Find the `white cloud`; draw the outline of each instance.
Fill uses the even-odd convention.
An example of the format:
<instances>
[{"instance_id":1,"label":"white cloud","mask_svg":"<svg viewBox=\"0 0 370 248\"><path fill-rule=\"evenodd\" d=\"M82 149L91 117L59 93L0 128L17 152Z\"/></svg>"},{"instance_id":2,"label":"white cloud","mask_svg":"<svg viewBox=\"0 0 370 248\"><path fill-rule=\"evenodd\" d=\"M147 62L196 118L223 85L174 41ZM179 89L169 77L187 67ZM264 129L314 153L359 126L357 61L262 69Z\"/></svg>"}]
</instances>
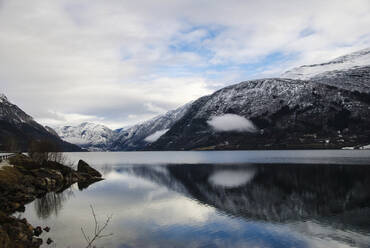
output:
<instances>
[{"instance_id":1,"label":"white cloud","mask_svg":"<svg viewBox=\"0 0 370 248\"><path fill-rule=\"evenodd\" d=\"M163 129L165 130L161 130L157 131L154 133L146 137L144 140L151 143L156 141L170 129Z\"/></svg>"},{"instance_id":2,"label":"white cloud","mask_svg":"<svg viewBox=\"0 0 370 248\"><path fill-rule=\"evenodd\" d=\"M234 188L239 187L246 184L247 183L251 180L252 180L255 174L256 173L254 169L248 169L244 170L224 170L216 171L212 174L210 176L208 180L212 184L219 187L230 188Z\"/></svg>"},{"instance_id":3,"label":"white cloud","mask_svg":"<svg viewBox=\"0 0 370 248\"><path fill-rule=\"evenodd\" d=\"M330 58L370 46L370 2L366 0L340 1L336 0L321 1L317 0L305 1L288 0L283 2L271 0L254 1L248 0L213 1L165 0L160 2L145 0L139 2L114 0L110 1L86 0L79 1L69 0L44 1L40 0L2 0L0 6L0 86L11 100L37 119L49 124L58 122L49 118L49 111L66 114L66 125L74 120L67 116L71 113L98 117L94 121L113 126L132 124L133 120L127 117L134 114L138 117L135 122L156 114L148 104L164 110L172 109L224 85L261 76L274 76L291 67L303 64L323 62ZM272 62L275 52L287 57L283 60L269 66L264 64ZM242 66L251 63L263 63L250 68Z\"/></svg>"},{"instance_id":4,"label":"white cloud","mask_svg":"<svg viewBox=\"0 0 370 248\"><path fill-rule=\"evenodd\" d=\"M241 116L234 114L224 114L226 115L218 116L214 116L209 120L207 122L215 131L224 132L230 131L247 132L254 132L257 130L253 123L249 120Z\"/></svg>"}]
</instances>

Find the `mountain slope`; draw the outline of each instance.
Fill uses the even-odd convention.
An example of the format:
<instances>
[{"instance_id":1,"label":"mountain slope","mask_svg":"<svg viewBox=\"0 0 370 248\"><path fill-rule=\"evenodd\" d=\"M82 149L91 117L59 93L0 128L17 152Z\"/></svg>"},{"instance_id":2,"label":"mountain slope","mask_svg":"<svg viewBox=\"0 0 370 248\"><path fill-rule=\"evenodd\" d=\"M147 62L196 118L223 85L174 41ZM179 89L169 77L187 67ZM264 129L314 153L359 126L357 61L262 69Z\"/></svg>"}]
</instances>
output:
<instances>
[{"instance_id":1,"label":"mountain slope","mask_svg":"<svg viewBox=\"0 0 370 248\"><path fill-rule=\"evenodd\" d=\"M170 128L175 123L184 116L184 115L190 107L192 103L189 103L179 108L174 110L173 110L142 123L134 126L127 129L122 129L114 141L111 150L139 150L143 149L152 142L154 142Z\"/></svg>"},{"instance_id":2,"label":"mountain slope","mask_svg":"<svg viewBox=\"0 0 370 248\"><path fill-rule=\"evenodd\" d=\"M364 66L370 66L370 47L344 56L339 57L333 60L326 63L317 64L300 66L301 67L294 68L286 72L281 75L282 78L299 79L304 80L311 79L319 74L324 73L336 71L347 70Z\"/></svg>"},{"instance_id":3,"label":"mountain slope","mask_svg":"<svg viewBox=\"0 0 370 248\"><path fill-rule=\"evenodd\" d=\"M298 67L284 73L281 78L253 80L224 88L211 95L202 97L193 102L137 125L117 131L110 135L106 135L106 141L98 145L99 149L116 151L125 150L146 150L219 149L278 149L311 148L337 148L369 145L370 139L370 47L325 63ZM84 143L75 139L68 139L68 134L57 132L65 139L91 149L96 149L94 139L97 139L93 133L86 136L88 141ZM79 139L82 132L70 136ZM101 134L97 131L97 137Z\"/></svg>"},{"instance_id":4,"label":"mountain slope","mask_svg":"<svg viewBox=\"0 0 370 248\"><path fill-rule=\"evenodd\" d=\"M107 127L103 125L85 122L81 124L76 126L67 126L56 128L55 130L62 139L66 141L77 145L83 148L85 148L91 151L104 151L108 149L113 141L114 136L116 133Z\"/></svg>"},{"instance_id":5,"label":"mountain slope","mask_svg":"<svg viewBox=\"0 0 370 248\"><path fill-rule=\"evenodd\" d=\"M318 74L310 79L312 81L327 85L333 86L361 94L364 93L370 93L370 66L365 66L359 67L343 70L335 71L330 71Z\"/></svg>"},{"instance_id":6,"label":"mountain slope","mask_svg":"<svg viewBox=\"0 0 370 248\"><path fill-rule=\"evenodd\" d=\"M80 151L81 149L77 146L66 142L62 140L56 135L50 131L33 120L33 118L27 114L15 105L8 101L7 97L1 93L0 98L0 150L13 150L11 151L19 150L26 151L32 141L39 140L47 140L52 142L56 144L61 150L66 151Z\"/></svg>"},{"instance_id":7,"label":"mountain slope","mask_svg":"<svg viewBox=\"0 0 370 248\"><path fill-rule=\"evenodd\" d=\"M184 117L174 124L172 128L157 141L150 145L149 149L157 150L206 149L276 149L299 148L338 148L349 145L367 144L370 140L370 94L365 93L360 94L340 88L322 84L318 82L276 78L249 81L227 87L220 90L209 96L203 97L194 102ZM209 120L215 116L223 116L227 114L233 114L251 121L257 132L219 131L209 125ZM226 121L223 125L228 126L234 124Z\"/></svg>"},{"instance_id":8,"label":"mountain slope","mask_svg":"<svg viewBox=\"0 0 370 248\"><path fill-rule=\"evenodd\" d=\"M326 63L302 66L291 70L283 74L281 78L253 80L230 86L222 89L209 96L202 97L193 103L184 117L174 124L170 130L153 143L148 145L148 149L154 150L209 149L279 149L302 148L340 148L346 146L356 146L370 144L370 48L368 48L336 59Z\"/></svg>"}]
</instances>

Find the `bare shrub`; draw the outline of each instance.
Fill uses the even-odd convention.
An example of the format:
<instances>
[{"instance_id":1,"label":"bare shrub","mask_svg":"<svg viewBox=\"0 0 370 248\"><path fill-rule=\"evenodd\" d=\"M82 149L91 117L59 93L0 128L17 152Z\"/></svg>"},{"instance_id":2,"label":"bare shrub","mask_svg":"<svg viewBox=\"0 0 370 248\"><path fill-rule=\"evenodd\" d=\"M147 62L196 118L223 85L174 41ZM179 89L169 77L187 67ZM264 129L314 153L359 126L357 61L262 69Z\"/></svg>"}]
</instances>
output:
<instances>
[{"instance_id":1,"label":"bare shrub","mask_svg":"<svg viewBox=\"0 0 370 248\"><path fill-rule=\"evenodd\" d=\"M104 234L103 232L104 230L108 225L112 218L112 215L107 217L106 221L104 222L103 226L100 226L97 220L95 212L91 204L90 206L91 210L94 220L94 232L91 237L87 235L86 234L83 228L81 226L81 230L85 240L86 240L87 244L86 248L92 248L96 246L93 246L94 242L98 240L99 239L105 238L113 235L113 233L108 234Z\"/></svg>"},{"instance_id":2,"label":"bare shrub","mask_svg":"<svg viewBox=\"0 0 370 248\"><path fill-rule=\"evenodd\" d=\"M29 147L29 149L28 153L31 159L40 164L44 161L50 161L57 162L61 164L63 164L66 162L66 158L60 150L59 146L53 142L52 142L48 140L43 140L41 141L33 141Z\"/></svg>"}]
</instances>

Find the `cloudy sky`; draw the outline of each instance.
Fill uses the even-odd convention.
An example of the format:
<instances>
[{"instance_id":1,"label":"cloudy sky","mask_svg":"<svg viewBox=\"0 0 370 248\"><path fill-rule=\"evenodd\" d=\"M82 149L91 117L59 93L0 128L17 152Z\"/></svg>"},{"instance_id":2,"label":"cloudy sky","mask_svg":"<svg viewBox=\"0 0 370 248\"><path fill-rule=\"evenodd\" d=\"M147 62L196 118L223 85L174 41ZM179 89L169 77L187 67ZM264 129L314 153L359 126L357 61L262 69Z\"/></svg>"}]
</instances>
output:
<instances>
[{"instance_id":1,"label":"cloudy sky","mask_svg":"<svg viewBox=\"0 0 370 248\"><path fill-rule=\"evenodd\" d=\"M283 0L226 0L135 0L31 0L0 0L0 90L11 100L41 123L53 126L79 123L85 121L102 123L112 128L118 128L145 120L227 85L248 79L277 76L285 70L298 65L324 62L335 57L370 46L370 0L364 0Z\"/></svg>"}]
</instances>

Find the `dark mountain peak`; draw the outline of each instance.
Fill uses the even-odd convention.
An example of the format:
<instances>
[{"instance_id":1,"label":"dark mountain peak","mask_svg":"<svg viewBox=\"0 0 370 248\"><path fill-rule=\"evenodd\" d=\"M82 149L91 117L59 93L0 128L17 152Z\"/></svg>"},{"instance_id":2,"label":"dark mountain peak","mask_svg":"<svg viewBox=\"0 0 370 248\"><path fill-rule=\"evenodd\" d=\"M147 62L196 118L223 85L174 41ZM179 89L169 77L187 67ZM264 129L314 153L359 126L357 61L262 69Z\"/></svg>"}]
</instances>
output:
<instances>
[{"instance_id":1,"label":"dark mountain peak","mask_svg":"<svg viewBox=\"0 0 370 248\"><path fill-rule=\"evenodd\" d=\"M32 124L36 124L35 123L32 117L27 114L16 105L8 101L7 97L3 94L1 94L0 97L0 119L16 124L25 123L29 123L33 122Z\"/></svg>"},{"instance_id":2,"label":"dark mountain peak","mask_svg":"<svg viewBox=\"0 0 370 248\"><path fill-rule=\"evenodd\" d=\"M0 150L15 151L26 151L32 142L45 140L53 143L63 151L80 151L81 149L77 146L63 141L56 135L55 131L48 127L44 127L38 123L30 116L17 106L9 101L5 95L1 93L0 98Z\"/></svg>"}]
</instances>

